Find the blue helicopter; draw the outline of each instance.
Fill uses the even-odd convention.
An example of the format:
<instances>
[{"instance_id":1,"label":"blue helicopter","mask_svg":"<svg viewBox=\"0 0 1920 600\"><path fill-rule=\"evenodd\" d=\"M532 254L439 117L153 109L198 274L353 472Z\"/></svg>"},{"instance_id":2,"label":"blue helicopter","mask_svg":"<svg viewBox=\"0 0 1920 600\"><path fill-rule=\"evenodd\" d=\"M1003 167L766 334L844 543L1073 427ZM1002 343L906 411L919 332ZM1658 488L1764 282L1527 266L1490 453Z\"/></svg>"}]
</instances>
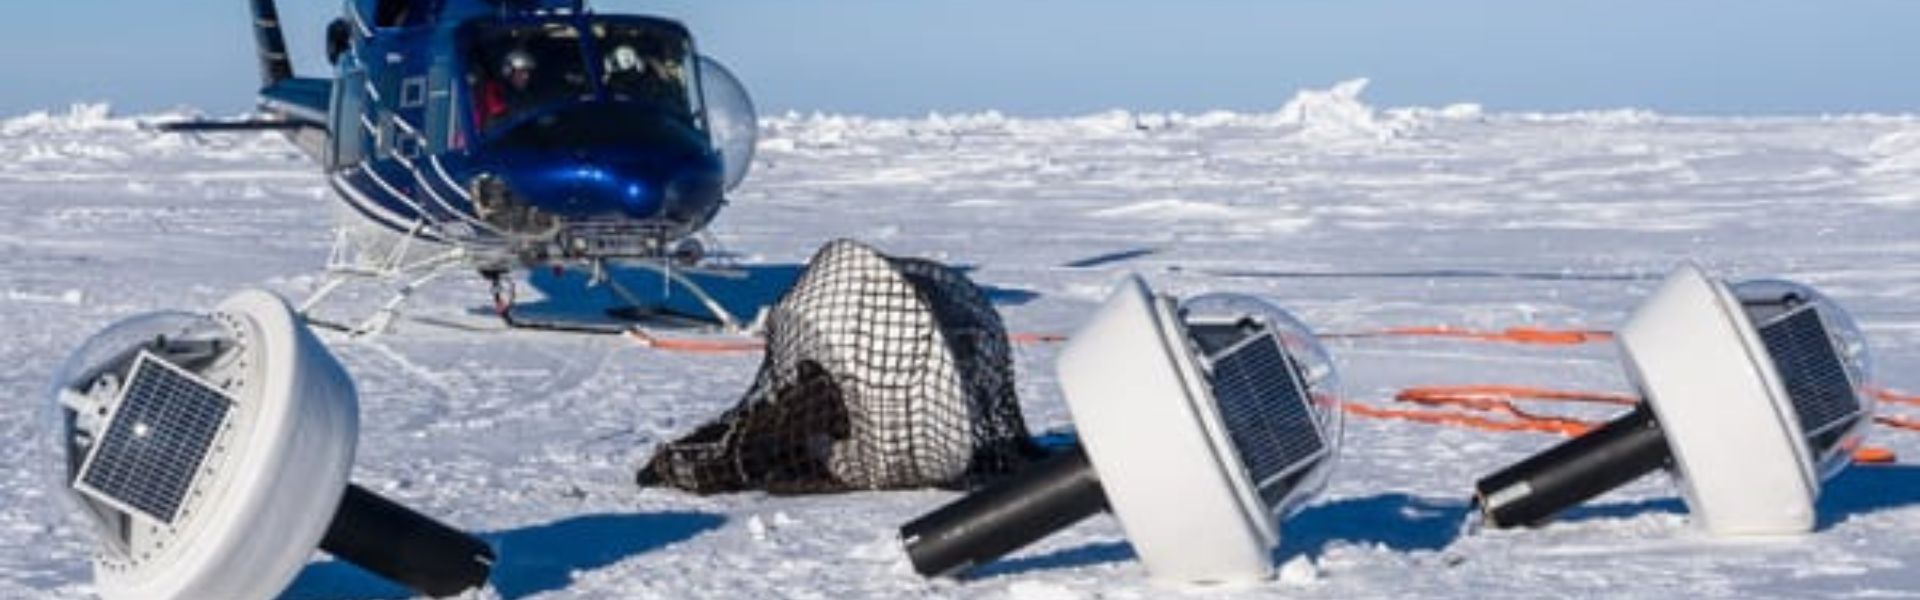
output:
<instances>
[{"instance_id":1,"label":"blue helicopter","mask_svg":"<svg viewBox=\"0 0 1920 600\"><path fill-rule=\"evenodd\" d=\"M591 284L620 285L606 274L617 269L647 269L692 292L715 322L738 330L739 320L682 273L700 268L706 254L703 232L747 173L757 139L757 117L742 84L720 63L699 53L688 30L679 22L650 16L595 14L580 0L345 0L344 12L325 29L327 59L334 67L331 78L295 77L274 0L251 0L261 73L260 117L239 121L196 121L161 125L171 131L279 130L322 165L339 200L337 234L327 280L302 307L303 314L348 281L370 278L394 285L398 291L370 320L343 328L360 333L383 329L412 290L450 271L474 269L493 283L496 309L509 325L531 325L513 316L512 272L585 272Z\"/></svg>"}]
</instances>

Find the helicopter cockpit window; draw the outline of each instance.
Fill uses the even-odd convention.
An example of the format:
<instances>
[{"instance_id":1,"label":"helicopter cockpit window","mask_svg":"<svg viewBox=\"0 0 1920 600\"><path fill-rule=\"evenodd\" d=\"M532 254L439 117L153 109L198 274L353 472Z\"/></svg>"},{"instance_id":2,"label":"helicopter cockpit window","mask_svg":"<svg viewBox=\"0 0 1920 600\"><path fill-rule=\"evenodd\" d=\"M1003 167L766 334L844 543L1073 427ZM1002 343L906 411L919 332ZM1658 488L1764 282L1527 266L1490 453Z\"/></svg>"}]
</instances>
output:
<instances>
[{"instance_id":1,"label":"helicopter cockpit window","mask_svg":"<svg viewBox=\"0 0 1920 600\"><path fill-rule=\"evenodd\" d=\"M422 7L415 4L423 4L425 0L378 0L375 7L375 26L384 28L417 26L424 23L427 11Z\"/></svg>"},{"instance_id":2,"label":"helicopter cockpit window","mask_svg":"<svg viewBox=\"0 0 1920 600\"><path fill-rule=\"evenodd\" d=\"M600 22L592 25L596 48L601 53L602 81L610 98L616 101L643 103L690 119L693 111L690 59L692 55L689 40L680 32L660 26L642 23Z\"/></svg>"},{"instance_id":3,"label":"helicopter cockpit window","mask_svg":"<svg viewBox=\"0 0 1920 600\"><path fill-rule=\"evenodd\" d=\"M483 128L491 128L555 103L592 98L594 91L582 56L578 29L558 22L485 28L470 38L468 79L471 87L476 119Z\"/></svg>"}]
</instances>

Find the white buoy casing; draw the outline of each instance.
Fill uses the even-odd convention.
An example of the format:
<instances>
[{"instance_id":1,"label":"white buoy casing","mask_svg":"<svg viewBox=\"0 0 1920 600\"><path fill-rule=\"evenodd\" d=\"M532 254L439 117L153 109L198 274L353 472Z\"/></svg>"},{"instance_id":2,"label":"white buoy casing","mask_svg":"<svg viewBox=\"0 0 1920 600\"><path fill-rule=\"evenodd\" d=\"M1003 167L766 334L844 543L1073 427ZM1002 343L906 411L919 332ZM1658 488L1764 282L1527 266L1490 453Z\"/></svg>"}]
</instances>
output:
<instances>
[{"instance_id":1,"label":"white buoy casing","mask_svg":"<svg viewBox=\"0 0 1920 600\"><path fill-rule=\"evenodd\" d=\"M1279 521L1291 507L1273 507L1263 500L1261 486L1251 479L1228 430L1241 424L1226 419L1213 393L1205 366L1190 343L1183 320L1172 300L1155 296L1139 277L1120 283L1105 304L1062 351L1056 369L1080 439L1105 488L1112 510L1153 579L1179 583L1249 583L1272 576L1272 552L1279 542ZM1309 469L1332 463L1327 456L1315 454ZM1311 493L1325 483L1322 478L1297 491Z\"/></svg>"},{"instance_id":2,"label":"white buoy casing","mask_svg":"<svg viewBox=\"0 0 1920 600\"><path fill-rule=\"evenodd\" d=\"M1863 441L1873 408L1870 361L1863 336L1843 309L1810 287L1785 281L1754 281L1729 286L1687 263L1670 275L1617 333L1629 377L1644 399L1627 414L1478 481L1475 499L1487 524L1498 527L1541 524L1560 511L1663 467L1673 474L1697 523L1717 535L1778 535L1808 532L1816 522L1815 503L1823 480L1844 468Z\"/></svg>"},{"instance_id":3,"label":"white buoy casing","mask_svg":"<svg viewBox=\"0 0 1920 600\"><path fill-rule=\"evenodd\" d=\"M1769 348L1760 335L1765 324L1755 323L1742 296L1690 263L1677 269L1635 313L1619 333L1620 346L1633 376L1665 433L1673 455L1673 470L1691 512L1708 531L1724 535L1777 535L1809 532L1815 523L1814 507L1822 482L1821 455L1828 449L1858 446L1870 396L1859 393L1863 368L1849 367L1845 389L1854 406L1811 429L1802 422L1793 392L1819 393L1806 387L1790 391L1779 360L1793 349ZM1800 294L1803 314L1827 332L1842 314L1816 295L1776 283L1761 285ZM1815 448L1810 441L1836 429L1844 429L1826 448ZM1771 317L1773 324L1788 316L1784 309ZM1767 300L1751 292L1748 299L1755 303ZM1761 289L1741 283L1737 288Z\"/></svg>"},{"instance_id":4,"label":"white buoy casing","mask_svg":"<svg viewBox=\"0 0 1920 600\"><path fill-rule=\"evenodd\" d=\"M1270 302L1247 296L1215 293L1180 302L1155 294L1136 276L1121 284L1064 348L1057 362L1058 379L1074 420L1079 443L1011 477L905 525L900 534L916 570L927 575L960 573L1106 508L1115 514L1152 579L1172 584L1245 584L1271 577L1280 521L1325 486L1337 448L1341 425L1337 375L1310 331Z\"/></svg>"},{"instance_id":5,"label":"white buoy casing","mask_svg":"<svg viewBox=\"0 0 1920 600\"><path fill-rule=\"evenodd\" d=\"M155 313L126 320L93 337L75 353L54 381L49 465L57 489L97 541L94 562L97 593L110 600L269 599L281 593L318 549L420 592L442 598L485 585L495 556L488 544L348 482L358 434L357 397L346 371L281 298L261 290L236 294L209 314Z\"/></svg>"},{"instance_id":6,"label":"white buoy casing","mask_svg":"<svg viewBox=\"0 0 1920 600\"><path fill-rule=\"evenodd\" d=\"M107 599L272 598L290 582L324 536L346 486L358 432L356 395L344 370L278 296L252 290L233 296L208 316L162 313L131 319L111 329L75 355L58 382L66 417L59 431L73 496L95 523L101 543L94 559L98 595ZM187 396L213 412L180 418ZM189 447L154 451L156 441Z\"/></svg>"}]
</instances>

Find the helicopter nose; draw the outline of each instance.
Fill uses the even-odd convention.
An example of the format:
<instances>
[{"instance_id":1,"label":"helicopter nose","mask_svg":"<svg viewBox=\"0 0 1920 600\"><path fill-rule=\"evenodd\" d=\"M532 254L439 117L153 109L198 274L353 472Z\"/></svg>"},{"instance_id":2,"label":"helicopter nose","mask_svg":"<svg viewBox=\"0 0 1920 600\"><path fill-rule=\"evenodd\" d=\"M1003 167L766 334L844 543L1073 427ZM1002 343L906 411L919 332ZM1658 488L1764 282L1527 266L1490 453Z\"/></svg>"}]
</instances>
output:
<instances>
[{"instance_id":1,"label":"helicopter nose","mask_svg":"<svg viewBox=\"0 0 1920 600\"><path fill-rule=\"evenodd\" d=\"M589 163L573 165L569 178L573 183L571 193L567 196L575 209L583 212L600 214L617 213L630 218L644 219L658 217L663 207L663 185L652 178L628 169L623 169Z\"/></svg>"},{"instance_id":2,"label":"helicopter nose","mask_svg":"<svg viewBox=\"0 0 1920 600\"><path fill-rule=\"evenodd\" d=\"M560 107L549 114L513 125L487 142L482 150L490 173L504 182L516 198L551 216L569 220L604 218L664 221L672 225L695 225L711 217L723 201L719 178L722 168L703 133L662 115L617 104L592 102Z\"/></svg>"},{"instance_id":3,"label":"helicopter nose","mask_svg":"<svg viewBox=\"0 0 1920 600\"><path fill-rule=\"evenodd\" d=\"M519 167L506 174L507 182L517 195L538 206L544 211L561 217L582 218L620 216L637 219L649 219L659 217L664 209L665 184L655 177L641 169L621 167L588 160L570 158L550 161L521 161ZM547 162L541 168L528 163Z\"/></svg>"}]
</instances>

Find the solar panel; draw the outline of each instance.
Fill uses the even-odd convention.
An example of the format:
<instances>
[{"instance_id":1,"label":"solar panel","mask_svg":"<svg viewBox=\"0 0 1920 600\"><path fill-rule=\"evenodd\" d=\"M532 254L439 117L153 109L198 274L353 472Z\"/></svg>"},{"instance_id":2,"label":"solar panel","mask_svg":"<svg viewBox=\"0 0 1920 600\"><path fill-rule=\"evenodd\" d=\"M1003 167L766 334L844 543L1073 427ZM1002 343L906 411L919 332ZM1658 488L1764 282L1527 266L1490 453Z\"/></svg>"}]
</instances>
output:
<instances>
[{"instance_id":1,"label":"solar panel","mask_svg":"<svg viewBox=\"0 0 1920 600\"><path fill-rule=\"evenodd\" d=\"M228 395L166 361L143 351L136 361L101 438L88 455L75 487L102 502L172 525L216 437L234 403Z\"/></svg>"},{"instance_id":2,"label":"solar panel","mask_svg":"<svg viewBox=\"0 0 1920 600\"><path fill-rule=\"evenodd\" d=\"M1199 355L1211 357L1247 340L1253 335L1264 331L1264 326L1254 321L1210 321L1188 322L1186 330L1189 338L1198 349Z\"/></svg>"},{"instance_id":3,"label":"solar panel","mask_svg":"<svg viewBox=\"0 0 1920 600\"><path fill-rule=\"evenodd\" d=\"M1806 435L1817 438L1828 431L1849 423L1863 411L1847 369L1815 305L1807 304L1776 317L1758 328L1761 339L1773 361Z\"/></svg>"},{"instance_id":4,"label":"solar panel","mask_svg":"<svg viewBox=\"0 0 1920 600\"><path fill-rule=\"evenodd\" d=\"M1247 471L1268 506L1276 506L1291 489L1293 481L1290 477L1326 454L1329 449L1319 430L1308 394L1292 361L1271 331L1263 331L1211 356L1210 384L1225 428Z\"/></svg>"}]
</instances>

